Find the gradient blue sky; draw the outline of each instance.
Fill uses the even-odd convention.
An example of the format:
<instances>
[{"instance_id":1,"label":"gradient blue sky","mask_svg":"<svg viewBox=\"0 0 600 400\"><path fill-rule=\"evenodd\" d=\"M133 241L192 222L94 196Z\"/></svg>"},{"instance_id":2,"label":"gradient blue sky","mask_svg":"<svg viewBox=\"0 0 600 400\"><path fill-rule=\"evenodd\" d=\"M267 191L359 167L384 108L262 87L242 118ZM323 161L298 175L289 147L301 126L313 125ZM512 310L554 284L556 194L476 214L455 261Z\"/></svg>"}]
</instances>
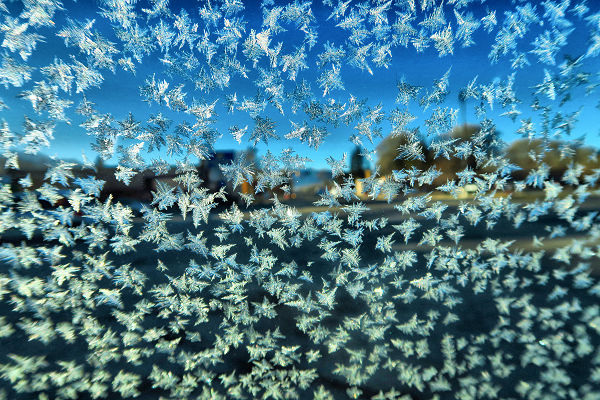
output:
<instances>
[{"instance_id":1,"label":"gradient blue sky","mask_svg":"<svg viewBox=\"0 0 600 400\"><path fill-rule=\"evenodd\" d=\"M504 80L512 72L508 57L491 66L487 56L503 17L504 10L515 6L508 2L488 1L482 6L472 6L469 10L477 19L484 16L488 8L497 10L498 27L489 35L480 27L473 36L475 45L464 49L457 43L452 54L440 58L433 45L420 55L413 47L394 50L391 68L387 69L372 66L374 75L349 66L341 69L346 91L333 92L333 96L343 101L351 94L360 99L367 98L370 105L382 104L385 111L394 109L397 92L396 81L403 77L409 83L430 88L434 80L440 78L451 67L450 92L445 105L459 109L458 98L459 90L478 75L477 83L486 84L498 79ZM136 75L117 69L116 73L105 70L102 87L89 89L86 94L89 100L96 103L98 111L111 113L117 120L124 119L129 112L142 121L159 112L174 120L173 126L187 116L169 111L166 107L144 103L139 96L139 86L154 72L159 80L168 79L160 62L160 53L156 52L143 59L143 65L138 65ZM76 54L76 49L66 48L62 39L55 36L67 17L74 19L96 18L95 28L112 40L116 40L107 22L97 14L97 3L65 1L66 10L58 12L55 19L56 29L43 28L39 32L46 37L27 62L35 66L47 65L56 57L68 61L68 54ZM190 101L194 98L208 102L217 101L218 121L214 127L223 135L215 148L240 151L248 147L250 133L246 134L240 146L227 131L232 124L248 125L250 132L254 124L247 114L239 112L228 114L224 106L224 94L236 92L239 100L244 96L252 97L256 92L251 82L233 79L230 87L223 91L216 90L209 95L196 91L188 84L184 89ZM350 153L355 146L347 139L355 132L353 125L349 127L329 128L330 135L317 151L297 140L269 141L268 146L263 143L256 145L260 157L268 149L275 153L290 146L299 154L313 160L309 167L327 168L325 160L329 155L339 160L343 153ZM79 125L84 120L73 112L73 107L68 114L72 119L72 125L60 122L56 126L54 144L44 153L62 158L80 158L83 150L89 158L96 158L90 147L91 139ZM596 93L586 97L582 88L573 92L573 102L559 111L566 113L583 107L574 137L586 135L586 144L599 145L598 128L600 121L597 111L598 97ZM340 42L345 38L344 31L325 21L328 14L318 2L312 7L320 29L318 43L308 54L309 69L300 72L298 80L303 78L312 83L313 92L320 97L320 90L316 82L319 72L315 64L317 54L321 52L326 41ZM530 66L518 71L515 86L516 95L523 101L520 108L523 113L520 119L532 116L529 110L531 87L543 80L545 67L552 73L558 68L540 64L534 54L528 54ZM10 108L1 113L14 131L20 131L24 114L34 116L31 104L15 97L23 88L3 89L0 96ZM569 44L558 54L557 65L561 63L563 54L578 56L587 50L589 38L588 27L573 16L569 16L576 29L569 37ZM496 102L494 111L489 114L507 142L515 140L519 123L513 123L506 117L499 116L503 111ZM300 124L304 118L304 113L294 115L289 112L282 117L273 106L267 106L266 114L276 121L279 135L283 137L289 130L289 120ZM259 32L262 21L258 7L248 2L245 13L247 33L253 28ZM533 39L548 27L536 25L519 44L519 48L531 51ZM171 2L171 9L177 14L180 8L186 9L192 18L197 16L198 5L187 2ZM300 35L287 35L282 52L290 51L301 41ZM597 57L586 60L582 70L595 73L600 65ZM473 99L467 105L467 122L476 123ZM410 127L421 125L431 112L431 107L426 114L420 114ZM455 17L447 7L446 19L455 26ZM30 88L33 82L42 78L38 71L24 89ZM83 96L73 92L71 98L77 104ZM382 125L384 136L389 132L389 124L385 121ZM369 150L375 148L379 139L372 145L363 140ZM144 2L138 2L137 10L149 6ZM165 155L153 152L147 159ZM559 110L557 99L552 105L555 111ZM288 80L288 88L294 85ZM419 111L413 106L410 111ZM83 56L77 58L83 62Z\"/></svg>"}]
</instances>

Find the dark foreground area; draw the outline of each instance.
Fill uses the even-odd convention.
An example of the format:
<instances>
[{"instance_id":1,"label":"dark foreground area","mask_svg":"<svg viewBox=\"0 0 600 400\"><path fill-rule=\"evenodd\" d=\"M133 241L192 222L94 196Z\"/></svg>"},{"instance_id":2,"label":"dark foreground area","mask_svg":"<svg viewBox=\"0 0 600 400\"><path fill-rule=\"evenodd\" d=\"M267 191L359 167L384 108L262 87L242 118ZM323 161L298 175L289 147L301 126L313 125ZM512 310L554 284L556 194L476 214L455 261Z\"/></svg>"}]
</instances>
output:
<instances>
[{"instance_id":1,"label":"dark foreground area","mask_svg":"<svg viewBox=\"0 0 600 400\"><path fill-rule=\"evenodd\" d=\"M70 229L74 245L63 239L48 241L36 233L27 239L5 232L0 277L0 372L5 398L74 398L327 398L412 398L526 398L562 398L574 395L591 399L598 392L600 309L597 304L600 289L593 274L599 270L598 251L600 232L584 225L595 216L595 199L591 200L572 217L581 224L568 224L554 212L515 224L515 217L499 216L488 230L485 216L473 226L457 204L448 203L439 221L416 213L403 214L387 203L369 203L369 211L333 210L300 205L248 210L236 223L224 216L228 209L216 210L199 226L176 215L163 223L172 240L135 242L135 251L108 251L116 231L111 226L105 247L93 246L89 231L100 225L83 216L79 225ZM148 215L132 218L128 238L151 238L161 224ZM405 242L406 220L420 224ZM450 215L460 215L454 226Z\"/></svg>"}]
</instances>

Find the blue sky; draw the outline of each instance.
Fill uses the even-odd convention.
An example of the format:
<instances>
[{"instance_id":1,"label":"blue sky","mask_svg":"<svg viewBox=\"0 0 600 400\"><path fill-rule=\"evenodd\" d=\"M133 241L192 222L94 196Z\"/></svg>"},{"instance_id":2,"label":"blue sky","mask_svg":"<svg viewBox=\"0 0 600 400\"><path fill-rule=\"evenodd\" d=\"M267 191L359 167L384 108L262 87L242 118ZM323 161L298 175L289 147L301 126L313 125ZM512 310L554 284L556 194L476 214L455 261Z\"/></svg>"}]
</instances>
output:
<instances>
[{"instance_id":1,"label":"blue sky","mask_svg":"<svg viewBox=\"0 0 600 400\"><path fill-rule=\"evenodd\" d=\"M332 97L344 102L350 94L360 99L366 98L371 106L381 104L387 112L396 106L396 82L403 77L409 83L423 86L427 89L450 68L450 93L443 105L459 109L458 90L478 75L478 83L487 84L496 80L504 80L512 72L508 57L495 65L490 65L488 54L497 30L504 18L502 8L513 7L507 2L487 2L469 9L476 17L483 18L488 8L497 10L498 27L489 35L481 27L473 36L475 45L463 49L457 42L452 55L440 57L433 46L419 54L412 46L394 50L390 69L372 67L373 74L350 66L341 68L346 90L334 92ZM155 52L142 60L135 75L118 69L116 73L103 70L104 80L101 88L93 88L87 91L87 98L96 104L98 111L112 114L116 120L124 119L130 111L141 122L159 112L175 121L173 127L186 117L155 104L149 106L139 97L139 87L147 77L156 74L157 80L169 79L159 61L160 54ZM235 78L225 91L216 90L207 96L187 84L184 89L189 99L196 98L208 102L217 101L218 120L214 127L223 135L216 145L217 149L245 150L249 145L249 133L244 137L245 141L239 145L228 132L228 127L235 124L241 126L248 125L251 132L253 124L248 115L240 112L228 114L224 106L224 94L235 92L240 100L243 96L252 97L257 91L250 81ZM110 39L116 41L107 21L80 3L65 2L66 11L59 12L55 19L56 29L42 28L45 38L27 62L31 65L44 66L57 57L67 61L70 54L77 51L72 48L66 48L62 39L55 36L67 17L74 19L96 18L96 28ZM316 151L298 140L271 141L257 145L259 157L268 149L276 154L286 147L291 147L299 154L314 161L308 167L327 168L325 159L330 156L339 159L344 152L350 154L355 145L347 140L355 132L353 125L346 127L327 127L331 134ZM54 145L44 152L62 158L80 158L82 150L91 158L96 157L90 148L91 139L79 125L83 120L71 110L72 125L60 122L56 125ZM583 89L575 91L572 104L560 110L566 114L582 107L575 137L586 134L586 143L595 146L600 143L598 136L597 95L586 97ZM308 54L308 69L300 72L297 80L304 78L310 82L314 93L319 98L320 90L316 82L319 72L315 65L317 53L321 52L326 41L338 42L344 39L343 32L333 24L325 21L327 15L321 6L315 5L313 10L320 26L318 44ZM523 114L520 118L532 116L529 110L531 87L543 80L545 67L552 73L557 71L556 66L541 65L534 54L528 54L530 66L518 71L515 86L516 95L523 101L520 108ZM1 112L13 130L20 130L24 114L33 116L31 105L15 97L23 88L9 88L1 96L11 109ZM580 22L569 38L569 44L558 54L557 65L562 62L562 54L580 55L587 50L589 35L588 28ZM289 131L289 120L299 124L306 118L303 113L295 115L288 110L283 116L270 104L264 113L275 120L281 138ZM507 142L517 139L515 132L519 125L500 115L503 111L498 103L489 114ZM257 8L248 7L244 14L247 21L246 34L252 29L259 30L262 22ZM530 51L532 39L545 30L546 26L536 26L519 44L519 48ZM292 50L301 40L299 35L286 34L283 52ZM170 4L175 13L184 5L193 19L197 14L197 6L189 6L187 2ZM597 58L586 59L582 71L597 72L599 65ZM467 122L476 123L473 99L467 105ZM419 118L409 127L422 125L430 110L424 114L416 114ZM446 19L454 24L456 20L448 7ZM389 131L389 124L385 121L382 126L384 137ZM365 139L367 149L374 149L380 139L371 144ZM82 96L73 92L71 98L77 104ZM164 154L149 154L148 160ZM551 105L558 111L558 99ZM149 5L139 2L138 9ZM33 81L42 77L38 72ZM415 106L410 111L419 111ZM458 120L462 123L462 112ZM189 123L194 121L187 115ZM577 22L571 15L570 20Z\"/></svg>"}]
</instances>

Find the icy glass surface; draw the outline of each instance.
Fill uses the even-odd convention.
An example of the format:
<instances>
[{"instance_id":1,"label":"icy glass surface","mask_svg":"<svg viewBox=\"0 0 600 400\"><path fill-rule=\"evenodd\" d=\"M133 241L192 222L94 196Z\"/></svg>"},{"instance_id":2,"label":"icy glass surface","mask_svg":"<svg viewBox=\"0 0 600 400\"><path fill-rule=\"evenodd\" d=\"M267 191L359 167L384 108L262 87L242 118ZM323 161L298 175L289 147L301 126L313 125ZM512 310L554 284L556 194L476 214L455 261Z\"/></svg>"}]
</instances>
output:
<instances>
[{"instance_id":1,"label":"icy glass surface","mask_svg":"<svg viewBox=\"0 0 600 400\"><path fill-rule=\"evenodd\" d=\"M171 0L0 0L0 399L536 399L600 399L600 223L599 160L600 2L592 0L317 0L313 1Z\"/></svg>"}]
</instances>

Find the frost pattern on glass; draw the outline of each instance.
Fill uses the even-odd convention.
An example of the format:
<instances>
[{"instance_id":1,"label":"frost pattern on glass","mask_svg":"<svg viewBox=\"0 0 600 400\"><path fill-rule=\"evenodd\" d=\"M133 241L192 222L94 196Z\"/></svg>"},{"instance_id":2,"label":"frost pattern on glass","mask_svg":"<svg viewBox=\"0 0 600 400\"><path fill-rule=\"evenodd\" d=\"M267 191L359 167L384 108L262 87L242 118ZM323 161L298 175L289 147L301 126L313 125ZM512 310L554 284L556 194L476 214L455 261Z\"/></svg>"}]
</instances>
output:
<instances>
[{"instance_id":1,"label":"frost pattern on glass","mask_svg":"<svg viewBox=\"0 0 600 400\"><path fill-rule=\"evenodd\" d=\"M426 399L525 399L600 399L600 256L598 120L600 9L595 1L373 0L274 1L208 0L191 3L166 0L99 0L93 3L55 0L0 1L0 83L4 89L0 101L0 399L158 398L167 399Z\"/></svg>"}]
</instances>

